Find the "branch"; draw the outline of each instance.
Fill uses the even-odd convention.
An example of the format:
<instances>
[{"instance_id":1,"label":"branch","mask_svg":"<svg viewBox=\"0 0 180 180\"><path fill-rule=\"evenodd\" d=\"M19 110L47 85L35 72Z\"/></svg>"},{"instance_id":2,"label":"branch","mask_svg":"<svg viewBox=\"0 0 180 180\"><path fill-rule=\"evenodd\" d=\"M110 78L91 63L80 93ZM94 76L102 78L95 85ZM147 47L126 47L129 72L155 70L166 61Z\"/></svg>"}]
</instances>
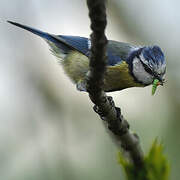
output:
<instances>
[{"instance_id":1,"label":"branch","mask_svg":"<svg viewBox=\"0 0 180 180\"><path fill-rule=\"evenodd\" d=\"M91 27L92 31L91 38L91 47L90 60L89 67L90 65L90 70L86 78L87 82L87 89L90 98L95 105L94 108L95 112L99 114L101 118L106 122L108 128L111 132L116 142L120 145L122 149L129 153L130 160L133 162L136 167L141 167L143 164L143 153L140 146L139 139L137 135L130 132L128 123L121 114L120 108L116 107L112 98L112 97L107 96L103 90L104 78L106 72L106 68L107 54L106 56L107 40L105 34L105 30L107 22L106 17L106 13L105 0L87 0L87 4L89 9L89 16L91 20Z\"/></svg>"}]
</instances>

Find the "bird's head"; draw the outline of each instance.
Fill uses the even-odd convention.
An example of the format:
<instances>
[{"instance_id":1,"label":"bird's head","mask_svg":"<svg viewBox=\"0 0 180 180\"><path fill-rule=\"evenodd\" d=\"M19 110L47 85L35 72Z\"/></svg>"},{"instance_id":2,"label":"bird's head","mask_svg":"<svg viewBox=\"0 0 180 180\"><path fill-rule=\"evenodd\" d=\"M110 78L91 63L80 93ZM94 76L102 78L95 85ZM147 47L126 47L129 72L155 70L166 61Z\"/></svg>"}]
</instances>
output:
<instances>
[{"instance_id":1,"label":"bird's head","mask_svg":"<svg viewBox=\"0 0 180 180\"><path fill-rule=\"evenodd\" d=\"M164 77L166 70L166 64L163 52L162 51L159 46L153 46L149 47L144 47L137 49L132 58L132 73L136 80L141 83L145 85L149 85L154 83L154 80L158 81L158 86L159 84L163 85L164 81Z\"/></svg>"}]
</instances>

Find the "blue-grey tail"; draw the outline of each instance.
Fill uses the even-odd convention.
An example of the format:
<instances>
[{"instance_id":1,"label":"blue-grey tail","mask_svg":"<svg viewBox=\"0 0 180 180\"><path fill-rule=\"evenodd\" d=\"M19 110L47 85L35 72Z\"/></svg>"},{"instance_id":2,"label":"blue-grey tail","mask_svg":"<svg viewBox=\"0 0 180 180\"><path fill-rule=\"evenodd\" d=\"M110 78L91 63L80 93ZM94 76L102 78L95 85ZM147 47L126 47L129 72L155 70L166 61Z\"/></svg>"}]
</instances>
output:
<instances>
[{"instance_id":1,"label":"blue-grey tail","mask_svg":"<svg viewBox=\"0 0 180 180\"><path fill-rule=\"evenodd\" d=\"M6 21L9 23L26 30L45 39L50 46L53 52L53 53L57 55L58 53L62 54L61 53L65 54L74 47L72 47L69 44L65 42L65 40L58 36L44 32L40 30L24 25L14 22L10 21Z\"/></svg>"},{"instance_id":2,"label":"blue-grey tail","mask_svg":"<svg viewBox=\"0 0 180 180\"><path fill-rule=\"evenodd\" d=\"M41 37L46 39L49 38L49 37L48 33L46 33L41 31L28 26L23 25L15 22L10 21L6 21L9 23L24 29L31 32L32 33L37 35Z\"/></svg>"},{"instance_id":3,"label":"blue-grey tail","mask_svg":"<svg viewBox=\"0 0 180 180\"><path fill-rule=\"evenodd\" d=\"M56 43L60 43L61 42L52 35L46 32L44 32L40 30L34 28L24 25L14 22L10 21L6 21L9 23L21 28L26 30L45 39L52 42Z\"/></svg>"}]
</instances>

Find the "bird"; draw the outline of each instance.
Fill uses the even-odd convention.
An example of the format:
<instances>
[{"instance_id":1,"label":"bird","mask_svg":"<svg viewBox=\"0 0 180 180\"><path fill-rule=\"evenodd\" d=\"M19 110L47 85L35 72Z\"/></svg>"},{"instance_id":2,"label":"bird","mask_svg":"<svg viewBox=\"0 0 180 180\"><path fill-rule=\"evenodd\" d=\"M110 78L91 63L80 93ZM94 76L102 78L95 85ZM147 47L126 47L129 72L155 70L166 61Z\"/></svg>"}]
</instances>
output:
<instances>
[{"instance_id":1,"label":"bird","mask_svg":"<svg viewBox=\"0 0 180 180\"><path fill-rule=\"evenodd\" d=\"M152 84L152 94L154 94L158 85L163 85L164 81L165 81L164 76L166 72L166 63L164 54L159 46L155 45L151 46L140 46L129 44L131 43L120 42L112 40L108 40L107 47L107 69L105 74L104 81L103 90L106 92L120 91L121 90L132 87L145 87ZM58 61L63 67L65 72L70 79L75 83L78 90L86 92L86 77L89 70L89 62L91 46L91 40L88 38L79 36L63 35L56 35L49 33L18 23L11 21L6 22L24 29L34 34L39 36L45 40L49 45L51 51Z\"/></svg>"}]
</instances>

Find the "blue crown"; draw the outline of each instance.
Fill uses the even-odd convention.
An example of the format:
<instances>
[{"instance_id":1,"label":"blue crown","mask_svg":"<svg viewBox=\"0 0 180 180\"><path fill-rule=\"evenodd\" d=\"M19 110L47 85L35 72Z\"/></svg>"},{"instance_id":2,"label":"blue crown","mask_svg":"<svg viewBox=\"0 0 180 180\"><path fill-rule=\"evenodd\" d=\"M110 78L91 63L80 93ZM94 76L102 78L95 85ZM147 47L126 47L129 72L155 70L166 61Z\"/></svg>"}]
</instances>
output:
<instances>
[{"instance_id":1,"label":"blue crown","mask_svg":"<svg viewBox=\"0 0 180 180\"><path fill-rule=\"evenodd\" d=\"M156 64L158 66L162 66L160 65L165 64L165 58L163 53L161 49L159 49L161 48L157 46L154 46L150 47L145 47L142 49L142 53L144 57L148 62L150 64Z\"/></svg>"}]
</instances>

